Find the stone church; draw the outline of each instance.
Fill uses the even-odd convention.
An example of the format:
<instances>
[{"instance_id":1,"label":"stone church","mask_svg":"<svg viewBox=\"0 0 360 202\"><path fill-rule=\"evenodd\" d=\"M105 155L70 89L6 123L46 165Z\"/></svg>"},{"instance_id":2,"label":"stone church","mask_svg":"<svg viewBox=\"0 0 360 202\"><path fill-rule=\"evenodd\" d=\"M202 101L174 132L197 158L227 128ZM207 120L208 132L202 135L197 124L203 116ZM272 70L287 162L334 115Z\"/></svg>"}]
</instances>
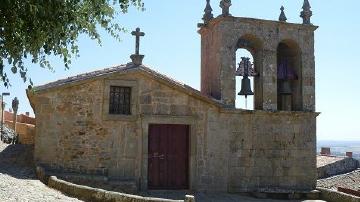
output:
<instances>
[{"instance_id":1,"label":"stone church","mask_svg":"<svg viewBox=\"0 0 360 202\"><path fill-rule=\"evenodd\" d=\"M102 176L109 181L130 182L134 184L137 190L181 190L227 192L306 192L316 188L316 117L320 114L315 111L315 82L314 31L318 28L310 23L311 13L309 1L305 0L301 15L303 24L288 23L283 7L278 21L237 17L230 15L231 0L223 0L219 3L223 13L214 18L209 0L207 0L203 22L198 25L201 38L201 87L200 91L178 82L142 64L143 55L139 54L139 38L145 35L138 29L132 33L136 38L136 52L131 56L132 62L122 65L82 74L35 87L32 91L28 91L28 97L36 115L35 162L49 170L95 176ZM239 95L254 96L254 110L237 109L235 105L236 85L241 85L242 89ZM241 60L235 56L238 49L247 49L252 55L254 60L253 64L246 57ZM237 75L243 79L241 83L235 84ZM248 79L253 76L253 85Z\"/></svg>"}]
</instances>

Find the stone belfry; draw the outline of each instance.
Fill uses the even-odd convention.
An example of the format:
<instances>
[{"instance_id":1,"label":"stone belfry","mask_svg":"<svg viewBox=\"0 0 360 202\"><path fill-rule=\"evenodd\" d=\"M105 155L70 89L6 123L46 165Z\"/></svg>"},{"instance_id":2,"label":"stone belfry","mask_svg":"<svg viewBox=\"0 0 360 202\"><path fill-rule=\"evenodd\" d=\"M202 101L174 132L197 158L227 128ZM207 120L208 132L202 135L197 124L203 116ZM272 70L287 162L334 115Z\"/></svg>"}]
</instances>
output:
<instances>
[{"instance_id":1,"label":"stone belfry","mask_svg":"<svg viewBox=\"0 0 360 202\"><path fill-rule=\"evenodd\" d=\"M303 19L303 24L295 23L290 23L286 18L283 6L279 20L268 20L239 17L235 17L231 12L231 0L221 0L220 5L222 12L218 17L214 18L205 16L213 16L209 0L207 2L204 18L204 23L199 24L199 32L201 36L201 92L204 94L219 100L225 105L230 108L235 108L236 90L236 85L235 73L239 59L235 57L237 49L246 49L252 54L254 61L254 66L255 70L258 74L254 79L254 109L259 110L278 111L276 110L293 111L315 111L315 68L314 45L314 31L318 28L310 23L311 13L309 0L305 0L301 16Z\"/></svg>"}]
</instances>

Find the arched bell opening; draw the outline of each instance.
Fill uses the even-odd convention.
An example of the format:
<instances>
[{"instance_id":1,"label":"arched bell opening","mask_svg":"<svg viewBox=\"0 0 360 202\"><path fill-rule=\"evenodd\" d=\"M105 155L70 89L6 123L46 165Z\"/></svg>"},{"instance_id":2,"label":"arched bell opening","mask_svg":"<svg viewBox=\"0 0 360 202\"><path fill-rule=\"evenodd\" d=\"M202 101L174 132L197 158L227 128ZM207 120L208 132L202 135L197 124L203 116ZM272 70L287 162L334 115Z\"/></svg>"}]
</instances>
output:
<instances>
[{"instance_id":1,"label":"arched bell opening","mask_svg":"<svg viewBox=\"0 0 360 202\"><path fill-rule=\"evenodd\" d=\"M250 76L246 77L237 75L236 78L236 99L235 104L236 108L243 109L253 110L254 108L254 77ZM238 69L241 62L244 62L244 59L249 61L252 66L254 62L252 54L247 50L245 49L238 49L236 52L236 59L237 69ZM253 68L253 67L249 65L248 68Z\"/></svg>"},{"instance_id":2,"label":"arched bell opening","mask_svg":"<svg viewBox=\"0 0 360 202\"><path fill-rule=\"evenodd\" d=\"M289 40L284 40L279 43L277 50L277 90L278 102L277 104L278 110L285 111L302 111L302 92L301 85L302 81L301 68L301 52L299 47L295 41Z\"/></svg>"},{"instance_id":3,"label":"arched bell opening","mask_svg":"<svg viewBox=\"0 0 360 202\"><path fill-rule=\"evenodd\" d=\"M252 35L244 35L238 40L236 54L236 94L235 107L238 108L252 110L262 110L262 86L260 80L259 73L262 69L262 62L261 58L262 48L262 43L259 39ZM249 68L250 74L248 75L244 75L244 67ZM242 69L241 74L238 70ZM244 64L249 64L245 66Z\"/></svg>"}]
</instances>

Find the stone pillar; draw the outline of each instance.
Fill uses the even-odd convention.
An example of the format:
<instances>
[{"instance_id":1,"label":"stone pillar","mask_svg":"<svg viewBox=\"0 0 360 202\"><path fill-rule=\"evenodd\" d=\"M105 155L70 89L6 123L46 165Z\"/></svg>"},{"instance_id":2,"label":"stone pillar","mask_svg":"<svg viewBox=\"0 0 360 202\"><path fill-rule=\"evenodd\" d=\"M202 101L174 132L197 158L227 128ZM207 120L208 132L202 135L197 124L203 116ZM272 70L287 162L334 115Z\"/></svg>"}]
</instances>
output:
<instances>
[{"instance_id":1,"label":"stone pillar","mask_svg":"<svg viewBox=\"0 0 360 202\"><path fill-rule=\"evenodd\" d=\"M314 44L314 30L310 30L303 34L307 37L302 37L300 41L302 54L301 55L301 66L302 82L301 86L302 90L302 111L310 111L314 112L316 110L315 107L315 67Z\"/></svg>"},{"instance_id":2,"label":"stone pillar","mask_svg":"<svg viewBox=\"0 0 360 202\"><path fill-rule=\"evenodd\" d=\"M221 48L219 52L220 58L219 57L220 65L220 81L221 99L223 103L229 107L235 108L236 89L236 81L235 77L236 63L236 50L235 50L231 48Z\"/></svg>"},{"instance_id":3,"label":"stone pillar","mask_svg":"<svg viewBox=\"0 0 360 202\"><path fill-rule=\"evenodd\" d=\"M304 54L302 58L303 62L303 67L302 72L303 78L302 83L303 107L303 111L315 111L315 59L314 55L310 54Z\"/></svg>"},{"instance_id":4,"label":"stone pillar","mask_svg":"<svg viewBox=\"0 0 360 202\"><path fill-rule=\"evenodd\" d=\"M278 110L277 109L277 51L275 50L263 50L263 68L261 74L260 72L260 77L262 77L263 92L262 100L263 98L263 110L274 111Z\"/></svg>"},{"instance_id":5,"label":"stone pillar","mask_svg":"<svg viewBox=\"0 0 360 202\"><path fill-rule=\"evenodd\" d=\"M208 27L202 27L199 31L199 32L201 36L201 93L219 100L221 99L219 83L220 83L219 75L218 71L220 70L216 64L216 60L214 52L212 51L213 47L212 38L213 40L213 34Z\"/></svg>"},{"instance_id":6,"label":"stone pillar","mask_svg":"<svg viewBox=\"0 0 360 202\"><path fill-rule=\"evenodd\" d=\"M17 117L17 113L18 109L19 101L16 96L12 101L13 117L12 122L13 120L13 128L16 134L16 127Z\"/></svg>"},{"instance_id":7,"label":"stone pillar","mask_svg":"<svg viewBox=\"0 0 360 202\"><path fill-rule=\"evenodd\" d=\"M254 94L255 92L254 99L254 109L257 110L263 110L263 78L261 75L261 74L263 71L263 52L262 50L258 50L253 56L254 60L254 67L256 72L260 73L259 76L254 77Z\"/></svg>"}]
</instances>

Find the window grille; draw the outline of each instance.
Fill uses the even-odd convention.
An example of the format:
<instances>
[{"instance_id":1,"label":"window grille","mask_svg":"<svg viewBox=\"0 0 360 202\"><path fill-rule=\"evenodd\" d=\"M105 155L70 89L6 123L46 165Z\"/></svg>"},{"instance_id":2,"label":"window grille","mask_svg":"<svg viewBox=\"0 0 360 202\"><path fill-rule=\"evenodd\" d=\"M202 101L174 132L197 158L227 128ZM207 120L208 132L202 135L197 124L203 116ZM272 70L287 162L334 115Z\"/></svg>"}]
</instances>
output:
<instances>
[{"instance_id":1,"label":"window grille","mask_svg":"<svg viewBox=\"0 0 360 202\"><path fill-rule=\"evenodd\" d=\"M110 86L110 94L109 113L111 114L131 115L131 87L114 86Z\"/></svg>"}]
</instances>

